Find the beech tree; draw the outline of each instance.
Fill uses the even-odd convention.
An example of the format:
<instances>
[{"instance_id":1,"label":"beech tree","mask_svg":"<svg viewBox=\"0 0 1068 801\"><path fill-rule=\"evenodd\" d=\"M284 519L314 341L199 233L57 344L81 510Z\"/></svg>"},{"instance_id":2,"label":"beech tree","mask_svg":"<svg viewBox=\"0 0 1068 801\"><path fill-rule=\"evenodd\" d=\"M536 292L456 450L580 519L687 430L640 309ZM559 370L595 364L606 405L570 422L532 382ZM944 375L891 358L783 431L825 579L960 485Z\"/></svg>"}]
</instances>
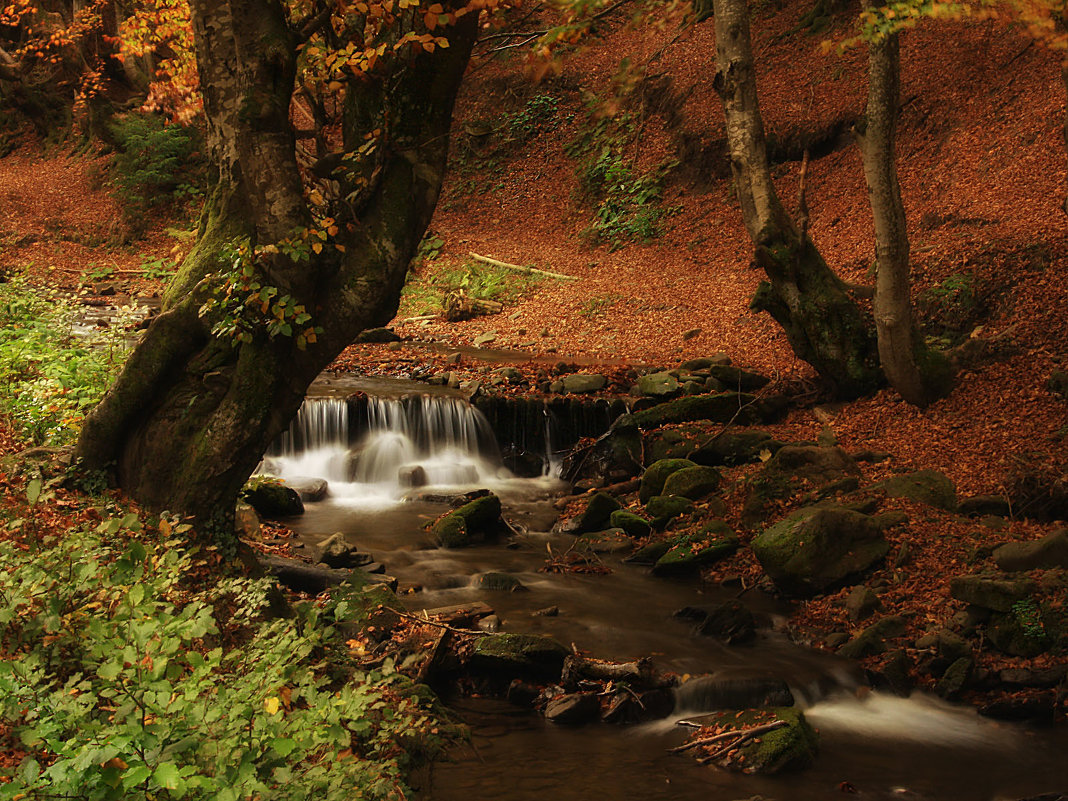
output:
<instances>
[{"instance_id":1,"label":"beech tree","mask_svg":"<svg viewBox=\"0 0 1068 801\"><path fill-rule=\"evenodd\" d=\"M445 0L421 7L417 0L194 0L189 4L199 79L215 181L201 217L196 244L165 294L162 312L152 322L111 390L85 421L75 452L84 470L111 470L123 490L149 508L192 515L204 530L231 532L235 497L269 442L289 424L313 379L362 329L386 324L395 314L407 267L430 220L443 178L453 103L476 36L478 13L494 4L488 0ZM299 125L292 100L297 91L302 100Z\"/></svg>"},{"instance_id":2,"label":"beech tree","mask_svg":"<svg viewBox=\"0 0 1068 801\"><path fill-rule=\"evenodd\" d=\"M714 84L723 101L731 167L745 225L755 247L755 259L766 275L751 303L751 309L768 311L785 331L794 353L809 364L843 397L853 397L875 390L883 381L872 322L847 292L847 286L828 266L802 226L787 213L778 196L770 172L764 129L759 107L746 0L714 0L717 70Z\"/></svg>"}]
</instances>

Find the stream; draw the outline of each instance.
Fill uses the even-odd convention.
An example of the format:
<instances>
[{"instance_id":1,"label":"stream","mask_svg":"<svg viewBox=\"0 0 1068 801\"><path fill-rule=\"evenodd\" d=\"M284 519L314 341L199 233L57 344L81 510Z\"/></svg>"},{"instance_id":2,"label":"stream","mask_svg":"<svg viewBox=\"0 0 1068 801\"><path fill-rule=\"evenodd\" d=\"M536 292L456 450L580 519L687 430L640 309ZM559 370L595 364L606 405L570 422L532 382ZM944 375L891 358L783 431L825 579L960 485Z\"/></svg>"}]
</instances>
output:
<instances>
[{"instance_id":1,"label":"stream","mask_svg":"<svg viewBox=\"0 0 1068 801\"><path fill-rule=\"evenodd\" d=\"M779 630L790 609L783 601L753 591L743 597L762 626L756 643L733 647L692 633L690 625L671 616L679 608L735 598L738 592L689 581L651 577L646 568L625 564L619 555L603 555L611 574L539 573L549 553L564 553L574 538L549 533L556 516L550 502L568 489L553 475L552 432L547 432L546 475L519 479L501 467L499 447L486 420L456 392L393 379L339 379L318 381L292 427L265 457L264 469L283 478L316 477L328 480L331 493L290 525L308 546L340 531L399 579L403 601L414 611L479 600L494 608L506 632L546 634L599 658L625 661L649 655L660 669L692 678L676 690L676 712L662 721L628 727L597 724L574 729L548 723L540 716L495 699L469 698L450 701L454 713L471 727L472 740L435 767L420 797L440 801L482 799L576 801L589 798L733 801L759 796L782 801L815 801L855 791L860 798L1002 801L1068 788L1068 733L1061 728L1038 729L983 719L972 710L917 693L906 699L867 691L859 670L850 662L795 645ZM709 710L702 692L703 677L784 679L821 737L821 753L813 769L777 777L754 777L722 772L666 750L683 742L686 734L674 721ZM500 496L507 517L522 533L507 542L454 550L434 548L422 526L448 509L425 494L464 492L486 487ZM474 585L478 574L503 571L521 580L527 592L493 592ZM355 420L347 399L355 392L367 395ZM557 616L533 614L557 606Z\"/></svg>"}]
</instances>

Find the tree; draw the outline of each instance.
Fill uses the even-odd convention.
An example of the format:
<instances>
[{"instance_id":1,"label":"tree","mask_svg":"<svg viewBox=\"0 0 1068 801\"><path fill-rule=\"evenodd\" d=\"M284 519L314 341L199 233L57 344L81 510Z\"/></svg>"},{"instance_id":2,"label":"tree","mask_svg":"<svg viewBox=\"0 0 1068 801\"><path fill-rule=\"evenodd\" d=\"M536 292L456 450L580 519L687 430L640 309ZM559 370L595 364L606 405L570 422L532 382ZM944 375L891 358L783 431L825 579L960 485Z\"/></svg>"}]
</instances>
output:
<instances>
[{"instance_id":1,"label":"tree","mask_svg":"<svg viewBox=\"0 0 1068 801\"><path fill-rule=\"evenodd\" d=\"M869 92L866 112L854 128L860 151L874 220L876 243L876 285L873 303L879 358L888 381L907 403L922 407L948 392L952 385L950 368L945 358L927 349L915 321L910 297L909 246L904 208L896 170L895 149L896 122L899 109L900 63L898 31L875 35L869 41Z\"/></svg>"},{"instance_id":2,"label":"tree","mask_svg":"<svg viewBox=\"0 0 1068 801\"><path fill-rule=\"evenodd\" d=\"M437 201L444 170L452 106L476 35L478 10L491 4L478 0L466 6L453 0L421 8L412 0L385 3L337 0L193 0L190 4L199 77L216 180L201 217L196 244L165 295L164 304L109 393L86 420L75 451L84 469L111 470L124 491L149 508L189 514L204 528L224 534L231 531L235 497L270 441L288 425L312 380L363 328L385 324L394 315L407 269ZM315 129L310 132L293 124L295 88L314 107ZM300 140L318 143L314 154Z\"/></svg>"},{"instance_id":3,"label":"tree","mask_svg":"<svg viewBox=\"0 0 1068 801\"><path fill-rule=\"evenodd\" d=\"M794 353L809 364L844 397L856 396L873 390L884 381L878 363L876 342L871 322L849 295L845 283L830 270L803 227L799 227L782 206L771 177L764 130L758 102L746 0L715 0L717 74L714 84L723 101L731 165L745 225L754 244L756 263L765 270L768 280L762 283L751 303L752 309L768 311L784 329Z\"/></svg>"}]
</instances>

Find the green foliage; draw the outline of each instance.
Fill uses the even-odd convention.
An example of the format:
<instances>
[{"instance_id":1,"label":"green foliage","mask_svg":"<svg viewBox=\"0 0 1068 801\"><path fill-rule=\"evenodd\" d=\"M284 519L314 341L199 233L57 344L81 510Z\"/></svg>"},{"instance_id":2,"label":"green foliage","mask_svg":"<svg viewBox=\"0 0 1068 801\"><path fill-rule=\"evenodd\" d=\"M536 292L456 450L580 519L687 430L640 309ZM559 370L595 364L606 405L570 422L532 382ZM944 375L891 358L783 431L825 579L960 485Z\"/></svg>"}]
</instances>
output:
<instances>
[{"instance_id":1,"label":"green foliage","mask_svg":"<svg viewBox=\"0 0 1068 801\"><path fill-rule=\"evenodd\" d=\"M72 442L85 413L98 402L125 360L127 352L121 325L102 330L78 325L79 308L57 293L29 287L19 279L0 285L0 407L19 428L21 436L34 444L54 446Z\"/></svg>"},{"instance_id":2,"label":"green foliage","mask_svg":"<svg viewBox=\"0 0 1068 801\"><path fill-rule=\"evenodd\" d=\"M947 277L940 283L928 289L919 296L918 308L926 323L925 329L935 338L934 344L945 346L956 344L969 330L983 311L975 275L971 273L955 273Z\"/></svg>"},{"instance_id":3,"label":"green foliage","mask_svg":"<svg viewBox=\"0 0 1068 801\"><path fill-rule=\"evenodd\" d=\"M1033 598L1025 598L1013 604L1012 613L1025 636L1035 639L1045 639L1046 632L1039 606Z\"/></svg>"},{"instance_id":4,"label":"green foliage","mask_svg":"<svg viewBox=\"0 0 1068 801\"><path fill-rule=\"evenodd\" d=\"M504 302L514 301L534 290L540 282L540 275L526 274L471 260L465 260L458 263L447 264L436 270L410 273L401 296L402 311L412 315L440 313L446 297L452 294L460 294L474 299Z\"/></svg>"},{"instance_id":5,"label":"green foliage","mask_svg":"<svg viewBox=\"0 0 1068 801\"><path fill-rule=\"evenodd\" d=\"M173 261L165 258L152 259L146 256L142 260L140 266L142 273L142 277L149 280L156 280L169 281L175 274L177 266Z\"/></svg>"},{"instance_id":6,"label":"green foliage","mask_svg":"<svg viewBox=\"0 0 1068 801\"><path fill-rule=\"evenodd\" d=\"M557 122L559 114L559 99L555 96L544 94L537 94L530 98L520 110L506 115L504 128L507 132L507 139L513 143L522 144L548 129Z\"/></svg>"},{"instance_id":7,"label":"green foliage","mask_svg":"<svg viewBox=\"0 0 1068 801\"><path fill-rule=\"evenodd\" d=\"M569 154L580 159L580 182L583 192L595 202L594 219L586 233L595 242L607 242L613 251L630 242L647 242L662 235L662 220L672 212L661 205L664 183L667 176L677 165L677 161L667 160L648 170L641 170L627 154L630 144L637 139L636 116L632 112L599 119L568 147Z\"/></svg>"},{"instance_id":8,"label":"green foliage","mask_svg":"<svg viewBox=\"0 0 1068 801\"><path fill-rule=\"evenodd\" d=\"M197 197L203 194L200 188L202 168L200 160L194 157L197 147L196 134L191 128L169 123L161 116L155 114L131 113L117 118L111 123L110 130L118 149L114 162L115 172L114 182L118 196L131 214L136 215L152 207L171 201Z\"/></svg>"},{"instance_id":9,"label":"green foliage","mask_svg":"<svg viewBox=\"0 0 1068 801\"><path fill-rule=\"evenodd\" d=\"M86 799L371 799L400 797L405 743L435 739L434 723L412 700L390 692L392 667L387 663L378 674L349 673L344 681L328 680L322 658L336 638L331 620L346 613L335 605L322 610L304 604L292 619L270 620L263 617L270 581L229 578L190 588L182 577L205 569L206 561L165 537L186 532L162 520L158 539L143 531L136 514L103 521L95 530L75 530L26 550L6 541L0 547L0 719L29 755L0 782L0 799L59 797Z\"/></svg>"}]
</instances>

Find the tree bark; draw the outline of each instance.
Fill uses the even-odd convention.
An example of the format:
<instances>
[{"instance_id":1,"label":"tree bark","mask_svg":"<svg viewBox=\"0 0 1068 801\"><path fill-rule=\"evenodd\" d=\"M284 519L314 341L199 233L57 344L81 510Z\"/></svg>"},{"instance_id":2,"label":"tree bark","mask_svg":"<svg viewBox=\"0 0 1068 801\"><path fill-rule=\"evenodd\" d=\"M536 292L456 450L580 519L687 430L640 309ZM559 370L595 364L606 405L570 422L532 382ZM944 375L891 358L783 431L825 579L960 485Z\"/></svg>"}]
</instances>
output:
<instances>
[{"instance_id":1,"label":"tree bark","mask_svg":"<svg viewBox=\"0 0 1068 801\"><path fill-rule=\"evenodd\" d=\"M313 218L296 158L289 108L294 86L297 41L287 26L280 0L195 0L191 3L211 153L219 175L201 218L198 241L166 294L163 311L153 322L110 391L85 422L75 453L87 469L111 469L120 487L146 507L191 516L205 533L231 537L235 497L267 446L288 424L301 404L308 385L362 329L383 325L395 314L407 267L430 220L443 176L452 106L477 32L477 14L467 14L446 31L451 47L401 54L377 71L348 81L344 119L347 153L379 131L376 165L357 203L342 202L324 211L337 220L337 233L320 253L305 261L276 253L256 260L257 280L302 303L322 333L303 350L293 336L270 336L264 326L253 330L248 340L212 334L213 316L203 311L227 266L227 247L244 238L260 245L276 243L309 226Z\"/></svg>"},{"instance_id":2,"label":"tree bark","mask_svg":"<svg viewBox=\"0 0 1068 801\"><path fill-rule=\"evenodd\" d=\"M723 101L732 170L746 228L754 244L756 263L764 269L769 280L762 283L750 304L753 309L767 311L783 326L795 355L812 365L840 397L853 397L872 391L883 382L871 321L848 295L845 284L831 271L810 239L800 231L779 200L770 172L765 134L759 107L746 0L715 0L717 74L714 84Z\"/></svg>"},{"instance_id":3,"label":"tree bark","mask_svg":"<svg viewBox=\"0 0 1068 801\"><path fill-rule=\"evenodd\" d=\"M877 279L873 304L880 361L887 379L904 400L922 408L945 393L951 386L944 360L927 349L916 325L910 297L909 250L905 213L896 169L895 144L900 79L899 36L894 33L869 43L869 93L865 117L858 122L855 132L860 149L875 227Z\"/></svg>"}]
</instances>

